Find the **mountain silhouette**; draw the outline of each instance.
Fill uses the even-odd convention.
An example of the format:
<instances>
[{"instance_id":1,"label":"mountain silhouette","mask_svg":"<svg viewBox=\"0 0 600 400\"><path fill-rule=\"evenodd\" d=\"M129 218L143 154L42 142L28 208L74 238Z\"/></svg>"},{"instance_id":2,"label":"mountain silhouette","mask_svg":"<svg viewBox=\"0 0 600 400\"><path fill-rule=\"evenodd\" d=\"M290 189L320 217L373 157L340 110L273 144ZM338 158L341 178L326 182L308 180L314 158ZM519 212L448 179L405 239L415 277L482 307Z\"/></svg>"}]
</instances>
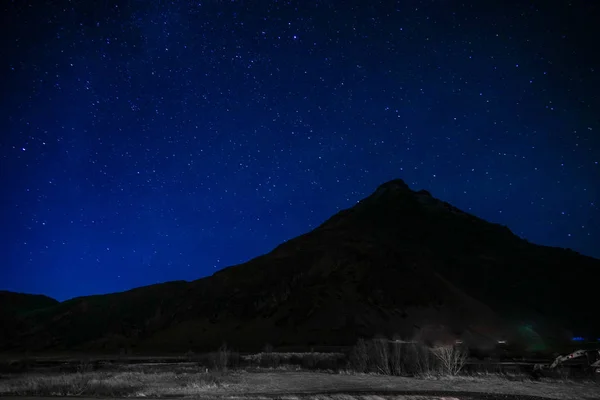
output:
<instances>
[{"instance_id":1,"label":"mountain silhouette","mask_svg":"<svg viewBox=\"0 0 600 400\"><path fill-rule=\"evenodd\" d=\"M126 292L75 298L61 303L26 295L0 293L0 308L12 301L18 311L0 315L7 329L0 338L0 350L31 351L112 351L125 348L137 351L197 351L214 349L224 342L240 350L256 350L266 345L299 347L351 345L357 338L384 335L388 337L417 338L430 342L461 339L474 348L492 348L501 338L527 349L544 350L569 340L572 335L591 336L600 334L600 324L594 313L598 285L592 278L600 268L600 260L581 255L571 250L535 245L513 234L507 227L487 222L435 198L426 191L413 191L401 180L393 180L378 187L375 192L352 207L336 214L312 231L283 243L267 254L192 282L178 281L137 288ZM9 300L20 295L24 300Z\"/></svg>"}]
</instances>

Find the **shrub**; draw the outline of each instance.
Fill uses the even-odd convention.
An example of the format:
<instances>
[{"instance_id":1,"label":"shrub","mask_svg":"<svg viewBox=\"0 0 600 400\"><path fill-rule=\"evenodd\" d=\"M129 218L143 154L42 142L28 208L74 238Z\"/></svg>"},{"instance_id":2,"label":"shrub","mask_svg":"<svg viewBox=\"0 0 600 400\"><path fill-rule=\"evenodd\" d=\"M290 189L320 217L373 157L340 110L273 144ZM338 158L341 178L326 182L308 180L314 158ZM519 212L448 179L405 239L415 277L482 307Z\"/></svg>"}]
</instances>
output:
<instances>
[{"instance_id":1,"label":"shrub","mask_svg":"<svg viewBox=\"0 0 600 400\"><path fill-rule=\"evenodd\" d=\"M405 342L398 340L390 341L384 338L378 338L367 341L359 339L349 354L348 366L356 372L372 372L385 375L427 375L434 373L449 375L457 375L465 365L467 357L467 352L465 348L454 346L440 346L431 348L422 343L416 342Z\"/></svg>"},{"instance_id":2,"label":"shrub","mask_svg":"<svg viewBox=\"0 0 600 400\"><path fill-rule=\"evenodd\" d=\"M404 362L405 368L410 375L425 375L430 374L436 370L436 361L431 352L429 347L421 343L408 343L406 348L407 352L406 357Z\"/></svg>"},{"instance_id":3,"label":"shrub","mask_svg":"<svg viewBox=\"0 0 600 400\"><path fill-rule=\"evenodd\" d=\"M360 338L352 349L350 353L349 360L350 368L357 372L363 373L368 372L369 362L368 348L366 343L364 339Z\"/></svg>"},{"instance_id":4,"label":"shrub","mask_svg":"<svg viewBox=\"0 0 600 400\"><path fill-rule=\"evenodd\" d=\"M263 367L278 368L281 363L281 358L279 354L273 352L273 346L269 344L266 344L263 353L260 354L260 365Z\"/></svg>"},{"instance_id":5,"label":"shrub","mask_svg":"<svg viewBox=\"0 0 600 400\"><path fill-rule=\"evenodd\" d=\"M289 359L289 364L291 365L302 366L303 364L303 358L301 355L297 354L292 354Z\"/></svg>"},{"instance_id":6,"label":"shrub","mask_svg":"<svg viewBox=\"0 0 600 400\"><path fill-rule=\"evenodd\" d=\"M212 369L213 368L220 371L226 371L230 368L236 368L239 364L239 353L231 351L224 343L217 352L210 353L209 358Z\"/></svg>"},{"instance_id":7,"label":"shrub","mask_svg":"<svg viewBox=\"0 0 600 400\"><path fill-rule=\"evenodd\" d=\"M371 340L370 345L369 359L372 361L372 371L385 375L391 375L390 363L389 350L389 344L387 339L383 338L378 338Z\"/></svg>"},{"instance_id":8,"label":"shrub","mask_svg":"<svg viewBox=\"0 0 600 400\"><path fill-rule=\"evenodd\" d=\"M317 355L316 355L312 349L311 348L311 352L309 353L304 354L302 358L302 367L306 369L315 369L317 365L318 359Z\"/></svg>"},{"instance_id":9,"label":"shrub","mask_svg":"<svg viewBox=\"0 0 600 400\"><path fill-rule=\"evenodd\" d=\"M188 362L193 362L197 360L196 354L191 350L188 350L185 354L184 356Z\"/></svg>"},{"instance_id":10,"label":"shrub","mask_svg":"<svg viewBox=\"0 0 600 400\"><path fill-rule=\"evenodd\" d=\"M405 374L404 362L403 358L404 354L402 347L402 343L395 341L390 343L391 351L390 350L389 366L391 374L399 376Z\"/></svg>"},{"instance_id":11,"label":"shrub","mask_svg":"<svg viewBox=\"0 0 600 400\"><path fill-rule=\"evenodd\" d=\"M439 363L440 373L453 376L459 373L466 363L467 359L467 351L463 347L456 345L446 345L442 346L436 346L430 350Z\"/></svg>"}]
</instances>

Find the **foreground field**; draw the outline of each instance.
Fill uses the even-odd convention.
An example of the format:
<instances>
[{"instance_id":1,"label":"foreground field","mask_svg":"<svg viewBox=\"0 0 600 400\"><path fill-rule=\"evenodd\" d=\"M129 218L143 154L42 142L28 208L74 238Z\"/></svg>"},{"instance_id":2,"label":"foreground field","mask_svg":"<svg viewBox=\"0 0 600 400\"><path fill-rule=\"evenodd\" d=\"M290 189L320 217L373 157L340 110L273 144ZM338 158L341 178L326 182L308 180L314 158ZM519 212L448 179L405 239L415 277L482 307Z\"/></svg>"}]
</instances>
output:
<instances>
[{"instance_id":1,"label":"foreground field","mask_svg":"<svg viewBox=\"0 0 600 400\"><path fill-rule=\"evenodd\" d=\"M206 395L195 396L194 398L200 400L546 400L546 398L526 396L500 395L490 394L462 393L440 393L418 394L355 394L339 393L333 394L327 393L325 394L316 394L275 396L261 395L227 396L221 397ZM31 397L27 398L19 397L6 397L7 400L53 400L60 399L60 397ZM98 398L84 398L78 397L79 400L95 400Z\"/></svg>"},{"instance_id":2,"label":"foreground field","mask_svg":"<svg viewBox=\"0 0 600 400\"><path fill-rule=\"evenodd\" d=\"M182 397L244 399L323 400L383 400L451 398L464 399L500 399L509 394L513 399L545 398L550 399L600 399L600 387L597 383L518 379L490 375L474 376L413 378L360 374L347 374L301 371L259 371L253 372L239 371L224 373L206 372L202 370L173 372L142 372L130 371L108 372L88 372L68 374L34 374L3 376L0 382L0 396L38 397L47 396L116 397Z\"/></svg>"}]
</instances>

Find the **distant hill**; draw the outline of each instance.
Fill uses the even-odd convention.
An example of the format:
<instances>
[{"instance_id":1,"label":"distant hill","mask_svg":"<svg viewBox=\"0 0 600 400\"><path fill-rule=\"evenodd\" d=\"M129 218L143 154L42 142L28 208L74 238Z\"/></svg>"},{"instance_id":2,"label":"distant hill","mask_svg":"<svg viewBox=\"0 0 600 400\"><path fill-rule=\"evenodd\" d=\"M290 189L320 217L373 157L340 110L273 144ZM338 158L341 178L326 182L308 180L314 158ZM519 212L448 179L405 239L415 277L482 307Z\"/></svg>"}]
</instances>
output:
<instances>
[{"instance_id":1,"label":"distant hill","mask_svg":"<svg viewBox=\"0 0 600 400\"><path fill-rule=\"evenodd\" d=\"M121 293L77 298L60 303L53 301L30 302L12 317L10 334L0 337L0 350L58 351L62 350L109 351L126 348L138 351L178 351L214 349L224 342L241 350L260 349L267 343L279 346L349 345L359 337L400 335L405 338L419 337L432 341L461 339L473 347L490 348L501 338L529 349L543 350L574 335L590 336L600 334L600 321L594 318L598 283L592 278L600 268L600 261L571 251L532 244L516 236L507 227L487 222L434 198L426 191L413 192L401 179L382 184L374 193L351 208L338 213L312 231L282 244L267 254L192 282L172 282L139 288Z\"/></svg>"},{"instance_id":2,"label":"distant hill","mask_svg":"<svg viewBox=\"0 0 600 400\"><path fill-rule=\"evenodd\" d=\"M43 308L54 306L60 303L56 300L44 295L37 295L18 293L2 290L0 290L0 313L12 313L17 314Z\"/></svg>"},{"instance_id":3,"label":"distant hill","mask_svg":"<svg viewBox=\"0 0 600 400\"><path fill-rule=\"evenodd\" d=\"M51 298L43 295L35 295L18 293L0 290L0 323L2 328L0 330L0 345L11 343L24 327L22 322L28 312L50 307L60 304L57 300Z\"/></svg>"}]
</instances>

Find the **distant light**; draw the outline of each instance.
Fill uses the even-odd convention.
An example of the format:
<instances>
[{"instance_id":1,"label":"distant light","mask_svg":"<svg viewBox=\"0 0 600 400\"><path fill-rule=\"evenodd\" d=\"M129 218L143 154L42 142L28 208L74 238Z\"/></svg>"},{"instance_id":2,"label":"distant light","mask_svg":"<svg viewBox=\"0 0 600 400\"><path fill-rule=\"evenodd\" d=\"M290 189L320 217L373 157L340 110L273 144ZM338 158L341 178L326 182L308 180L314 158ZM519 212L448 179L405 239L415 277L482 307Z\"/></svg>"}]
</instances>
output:
<instances>
[{"instance_id":1,"label":"distant light","mask_svg":"<svg viewBox=\"0 0 600 400\"><path fill-rule=\"evenodd\" d=\"M572 340L573 341L583 341L584 339L584 338L580 336L575 336L577 337L573 337Z\"/></svg>"},{"instance_id":2,"label":"distant light","mask_svg":"<svg viewBox=\"0 0 600 400\"><path fill-rule=\"evenodd\" d=\"M497 340L498 344L506 344L506 340L498 340L498 342Z\"/></svg>"}]
</instances>

